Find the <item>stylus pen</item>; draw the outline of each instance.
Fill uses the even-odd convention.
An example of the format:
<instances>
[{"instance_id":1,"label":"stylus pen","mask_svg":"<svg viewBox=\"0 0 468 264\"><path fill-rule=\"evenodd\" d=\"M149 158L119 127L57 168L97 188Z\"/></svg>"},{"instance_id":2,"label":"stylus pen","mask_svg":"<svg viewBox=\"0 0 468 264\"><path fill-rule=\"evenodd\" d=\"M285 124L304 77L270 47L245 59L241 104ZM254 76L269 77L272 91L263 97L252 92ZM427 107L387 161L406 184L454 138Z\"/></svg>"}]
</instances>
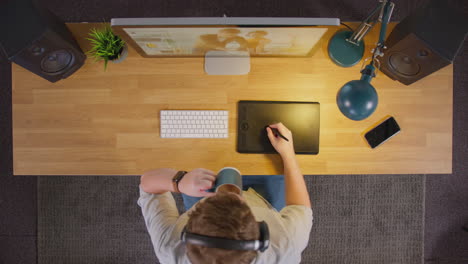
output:
<instances>
[{"instance_id":1,"label":"stylus pen","mask_svg":"<svg viewBox=\"0 0 468 264\"><path fill-rule=\"evenodd\" d=\"M284 136L280 133L278 129L270 127L275 135L275 136L279 136L285 140L289 142L289 140Z\"/></svg>"}]
</instances>

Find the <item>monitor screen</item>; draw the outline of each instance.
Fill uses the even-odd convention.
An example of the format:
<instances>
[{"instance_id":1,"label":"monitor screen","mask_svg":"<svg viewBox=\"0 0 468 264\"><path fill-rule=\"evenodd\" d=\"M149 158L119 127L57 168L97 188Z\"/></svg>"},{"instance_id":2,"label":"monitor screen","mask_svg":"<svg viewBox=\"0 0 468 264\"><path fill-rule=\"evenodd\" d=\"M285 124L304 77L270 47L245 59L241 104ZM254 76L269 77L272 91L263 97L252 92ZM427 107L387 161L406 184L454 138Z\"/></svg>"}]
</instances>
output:
<instances>
[{"instance_id":1,"label":"monitor screen","mask_svg":"<svg viewBox=\"0 0 468 264\"><path fill-rule=\"evenodd\" d=\"M121 18L119 19L112 19L111 24L115 32L121 36L129 43L144 57L203 57L207 51L215 50L222 51L247 51L252 56L273 56L302 57L312 55L315 45L327 31L327 27L317 27L329 25L339 25L339 19L329 18L133 18Z\"/></svg>"}]
</instances>

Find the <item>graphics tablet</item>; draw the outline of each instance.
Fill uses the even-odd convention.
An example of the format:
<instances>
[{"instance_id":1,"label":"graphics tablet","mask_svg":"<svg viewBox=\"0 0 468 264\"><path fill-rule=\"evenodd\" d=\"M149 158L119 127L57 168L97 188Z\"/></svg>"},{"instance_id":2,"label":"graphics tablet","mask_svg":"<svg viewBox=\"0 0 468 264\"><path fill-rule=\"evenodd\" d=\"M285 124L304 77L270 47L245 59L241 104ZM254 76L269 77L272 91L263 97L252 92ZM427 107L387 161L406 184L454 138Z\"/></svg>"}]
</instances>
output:
<instances>
[{"instance_id":1,"label":"graphics tablet","mask_svg":"<svg viewBox=\"0 0 468 264\"><path fill-rule=\"evenodd\" d=\"M320 104L315 102L272 101L239 101L238 106L238 128L237 151L241 153L276 153L276 151L269 141L266 130L266 126L270 124L281 122L292 132L295 151L298 154L318 154L319 150L320 112Z\"/></svg>"}]
</instances>

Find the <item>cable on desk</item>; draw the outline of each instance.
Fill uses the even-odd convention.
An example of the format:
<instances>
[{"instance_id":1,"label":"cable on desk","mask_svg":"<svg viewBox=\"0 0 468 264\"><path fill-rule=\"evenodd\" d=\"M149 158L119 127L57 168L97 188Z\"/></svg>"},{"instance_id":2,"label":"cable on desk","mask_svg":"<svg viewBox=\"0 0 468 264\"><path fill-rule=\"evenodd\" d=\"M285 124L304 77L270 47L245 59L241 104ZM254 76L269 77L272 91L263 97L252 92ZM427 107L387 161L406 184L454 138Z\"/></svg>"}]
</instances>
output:
<instances>
[{"instance_id":1,"label":"cable on desk","mask_svg":"<svg viewBox=\"0 0 468 264\"><path fill-rule=\"evenodd\" d=\"M351 31L353 32L354 31L351 27L344 23L340 22L340 24L345 26L346 27Z\"/></svg>"}]
</instances>

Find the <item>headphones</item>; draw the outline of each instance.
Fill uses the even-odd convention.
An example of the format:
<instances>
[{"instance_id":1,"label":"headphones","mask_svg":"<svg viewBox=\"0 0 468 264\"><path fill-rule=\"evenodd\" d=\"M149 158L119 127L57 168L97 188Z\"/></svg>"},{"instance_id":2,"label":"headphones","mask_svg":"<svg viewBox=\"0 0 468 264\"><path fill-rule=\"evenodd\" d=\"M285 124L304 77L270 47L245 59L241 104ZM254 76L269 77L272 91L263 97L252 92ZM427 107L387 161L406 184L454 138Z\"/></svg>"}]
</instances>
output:
<instances>
[{"instance_id":1,"label":"headphones","mask_svg":"<svg viewBox=\"0 0 468 264\"><path fill-rule=\"evenodd\" d=\"M186 243L213 248L217 248L235 250L251 250L263 252L269 247L269 232L268 225L263 220L262 222L258 222L259 226L260 236L260 240L238 240L222 238L210 236L201 235L192 233L186 231L186 227L185 226L181 234L181 239L183 243Z\"/></svg>"}]
</instances>

